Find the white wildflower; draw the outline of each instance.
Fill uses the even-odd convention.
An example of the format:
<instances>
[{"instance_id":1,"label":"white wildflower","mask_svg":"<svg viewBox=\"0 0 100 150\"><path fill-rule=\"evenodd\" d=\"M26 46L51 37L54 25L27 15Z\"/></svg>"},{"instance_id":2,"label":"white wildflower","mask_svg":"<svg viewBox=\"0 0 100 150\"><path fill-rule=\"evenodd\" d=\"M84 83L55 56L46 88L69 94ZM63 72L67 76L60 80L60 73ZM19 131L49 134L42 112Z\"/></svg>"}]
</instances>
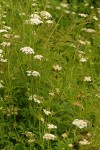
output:
<instances>
[{"instance_id":1,"label":"white wildflower","mask_svg":"<svg viewBox=\"0 0 100 150\"><path fill-rule=\"evenodd\" d=\"M98 18L95 16L93 16L93 19L97 21L98 21Z\"/></svg>"},{"instance_id":2,"label":"white wildflower","mask_svg":"<svg viewBox=\"0 0 100 150\"><path fill-rule=\"evenodd\" d=\"M36 55L35 54L34 59L40 60L41 61L43 57L42 55Z\"/></svg>"},{"instance_id":3,"label":"white wildflower","mask_svg":"<svg viewBox=\"0 0 100 150\"><path fill-rule=\"evenodd\" d=\"M29 100L32 101L34 99L35 102L39 104L43 102L40 100L43 100L43 97L40 97L36 95L31 95L30 97L29 95Z\"/></svg>"},{"instance_id":4,"label":"white wildflower","mask_svg":"<svg viewBox=\"0 0 100 150\"><path fill-rule=\"evenodd\" d=\"M51 14L49 12L45 11L41 11L40 14L44 19L47 19L52 18Z\"/></svg>"},{"instance_id":5,"label":"white wildflower","mask_svg":"<svg viewBox=\"0 0 100 150\"><path fill-rule=\"evenodd\" d=\"M2 42L0 45L3 45L1 46L6 47L7 45L7 47L11 45L11 43L9 42Z\"/></svg>"},{"instance_id":6,"label":"white wildflower","mask_svg":"<svg viewBox=\"0 0 100 150\"><path fill-rule=\"evenodd\" d=\"M0 33L8 32L8 31L4 29L0 29Z\"/></svg>"},{"instance_id":7,"label":"white wildflower","mask_svg":"<svg viewBox=\"0 0 100 150\"><path fill-rule=\"evenodd\" d=\"M78 119L74 119L72 123L74 125L75 125L81 129L87 127L87 121L82 120Z\"/></svg>"},{"instance_id":8,"label":"white wildflower","mask_svg":"<svg viewBox=\"0 0 100 150\"><path fill-rule=\"evenodd\" d=\"M91 77L90 76L86 76L85 78L84 76L84 81L90 82L91 81Z\"/></svg>"},{"instance_id":9,"label":"white wildflower","mask_svg":"<svg viewBox=\"0 0 100 150\"><path fill-rule=\"evenodd\" d=\"M54 22L51 20L47 20L46 23L51 24Z\"/></svg>"},{"instance_id":10,"label":"white wildflower","mask_svg":"<svg viewBox=\"0 0 100 150\"><path fill-rule=\"evenodd\" d=\"M38 25L39 25L43 23L44 22L37 18L30 18L28 21L27 19L25 23L27 24Z\"/></svg>"},{"instance_id":11,"label":"white wildflower","mask_svg":"<svg viewBox=\"0 0 100 150\"><path fill-rule=\"evenodd\" d=\"M68 137L67 133L63 133L62 136L63 138L67 138Z\"/></svg>"},{"instance_id":12,"label":"white wildflower","mask_svg":"<svg viewBox=\"0 0 100 150\"><path fill-rule=\"evenodd\" d=\"M57 5L56 9L59 10L62 8L58 6Z\"/></svg>"},{"instance_id":13,"label":"white wildflower","mask_svg":"<svg viewBox=\"0 0 100 150\"><path fill-rule=\"evenodd\" d=\"M4 50L0 49L0 54L4 52L2 51Z\"/></svg>"},{"instance_id":14,"label":"white wildflower","mask_svg":"<svg viewBox=\"0 0 100 150\"><path fill-rule=\"evenodd\" d=\"M28 141L30 144L36 141L34 140L36 139L29 139Z\"/></svg>"},{"instance_id":15,"label":"white wildflower","mask_svg":"<svg viewBox=\"0 0 100 150\"><path fill-rule=\"evenodd\" d=\"M89 15L88 14L84 14L80 13L78 15L85 18Z\"/></svg>"},{"instance_id":16,"label":"white wildflower","mask_svg":"<svg viewBox=\"0 0 100 150\"><path fill-rule=\"evenodd\" d=\"M64 8L68 8L69 4L65 3L61 3L60 6Z\"/></svg>"},{"instance_id":17,"label":"white wildflower","mask_svg":"<svg viewBox=\"0 0 100 150\"><path fill-rule=\"evenodd\" d=\"M91 143L85 139L82 140L84 141L79 141L79 144L84 145L89 145Z\"/></svg>"},{"instance_id":18,"label":"white wildflower","mask_svg":"<svg viewBox=\"0 0 100 150\"><path fill-rule=\"evenodd\" d=\"M43 110L46 115L50 115L51 113L52 112L45 110L47 109L43 109Z\"/></svg>"},{"instance_id":19,"label":"white wildflower","mask_svg":"<svg viewBox=\"0 0 100 150\"><path fill-rule=\"evenodd\" d=\"M3 26L3 28L7 30L11 30L11 27L7 26Z\"/></svg>"},{"instance_id":20,"label":"white wildflower","mask_svg":"<svg viewBox=\"0 0 100 150\"><path fill-rule=\"evenodd\" d=\"M3 84L3 80L0 80L0 88L4 88Z\"/></svg>"},{"instance_id":21,"label":"white wildflower","mask_svg":"<svg viewBox=\"0 0 100 150\"><path fill-rule=\"evenodd\" d=\"M38 19L36 18L41 19L41 17L36 13L33 14L32 15L31 13L30 18L35 18Z\"/></svg>"},{"instance_id":22,"label":"white wildflower","mask_svg":"<svg viewBox=\"0 0 100 150\"><path fill-rule=\"evenodd\" d=\"M62 67L58 65L53 65L53 69L56 71L58 71L62 70Z\"/></svg>"},{"instance_id":23,"label":"white wildflower","mask_svg":"<svg viewBox=\"0 0 100 150\"><path fill-rule=\"evenodd\" d=\"M86 62L88 60L86 58L82 58L81 57L80 62Z\"/></svg>"},{"instance_id":24,"label":"white wildflower","mask_svg":"<svg viewBox=\"0 0 100 150\"><path fill-rule=\"evenodd\" d=\"M27 75L27 76L31 76L32 75L32 71L28 70L26 71Z\"/></svg>"},{"instance_id":25,"label":"white wildflower","mask_svg":"<svg viewBox=\"0 0 100 150\"><path fill-rule=\"evenodd\" d=\"M100 94L96 94L95 96L100 99Z\"/></svg>"},{"instance_id":26,"label":"white wildflower","mask_svg":"<svg viewBox=\"0 0 100 150\"><path fill-rule=\"evenodd\" d=\"M31 132L29 131L24 134L28 137L31 137L35 135Z\"/></svg>"},{"instance_id":27,"label":"white wildflower","mask_svg":"<svg viewBox=\"0 0 100 150\"><path fill-rule=\"evenodd\" d=\"M57 126L56 126L52 124L47 124L47 128L50 129L57 129Z\"/></svg>"},{"instance_id":28,"label":"white wildflower","mask_svg":"<svg viewBox=\"0 0 100 150\"><path fill-rule=\"evenodd\" d=\"M30 47L24 47L20 49L20 50L26 54L34 54L34 50Z\"/></svg>"},{"instance_id":29,"label":"white wildflower","mask_svg":"<svg viewBox=\"0 0 100 150\"><path fill-rule=\"evenodd\" d=\"M56 138L56 136L52 134L46 133L43 137L43 139L50 140L55 140Z\"/></svg>"},{"instance_id":30,"label":"white wildflower","mask_svg":"<svg viewBox=\"0 0 100 150\"><path fill-rule=\"evenodd\" d=\"M32 76L36 77L40 76L40 73L36 71L33 71L32 74Z\"/></svg>"},{"instance_id":31,"label":"white wildflower","mask_svg":"<svg viewBox=\"0 0 100 150\"><path fill-rule=\"evenodd\" d=\"M68 144L68 147L73 148L73 144Z\"/></svg>"}]
</instances>

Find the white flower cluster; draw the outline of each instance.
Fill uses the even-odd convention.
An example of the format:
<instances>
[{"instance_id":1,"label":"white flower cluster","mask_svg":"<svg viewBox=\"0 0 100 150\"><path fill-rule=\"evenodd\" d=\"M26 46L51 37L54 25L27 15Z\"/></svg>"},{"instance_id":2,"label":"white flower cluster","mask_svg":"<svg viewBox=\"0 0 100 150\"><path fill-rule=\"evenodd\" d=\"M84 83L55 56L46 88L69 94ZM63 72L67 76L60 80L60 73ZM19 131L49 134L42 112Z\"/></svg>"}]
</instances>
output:
<instances>
[{"instance_id":1,"label":"white flower cluster","mask_svg":"<svg viewBox=\"0 0 100 150\"><path fill-rule=\"evenodd\" d=\"M26 70L27 76L29 76L40 77L40 73L36 71L32 71L28 70L27 72Z\"/></svg>"},{"instance_id":2,"label":"white flower cluster","mask_svg":"<svg viewBox=\"0 0 100 150\"><path fill-rule=\"evenodd\" d=\"M41 61L43 57L42 55L36 55L35 54L34 59L40 60Z\"/></svg>"},{"instance_id":3,"label":"white flower cluster","mask_svg":"<svg viewBox=\"0 0 100 150\"><path fill-rule=\"evenodd\" d=\"M30 47L24 47L20 49L23 53L28 54L34 54L34 50Z\"/></svg>"},{"instance_id":4,"label":"white flower cluster","mask_svg":"<svg viewBox=\"0 0 100 150\"><path fill-rule=\"evenodd\" d=\"M48 19L52 18L51 14L49 12L45 11L41 11L40 13L41 17L45 18L43 19Z\"/></svg>"},{"instance_id":5,"label":"white flower cluster","mask_svg":"<svg viewBox=\"0 0 100 150\"><path fill-rule=\"evenodd\" d=\"M4 46L2 47L7 47L11 45L11 43L9 42L2 42L0 45Z\"/></svg>"},{"instance_id":6,"label":"white flower cluster","mask_svg":"<svg viewBox=\"0 0 100 150\"><path fill-rule=\"evenodd\" d=\"M85 18L89 15L88 14L84 14L80 13L78 15Z\"/></svg>"},{"instance_id":7,"label":"white flower cluster","mask_svg":"<svg viewBox=\"0 0 100 150\"><path fill-rule=\"evenodd\" d=\"M43 139L50 140L55 140L56 138L56 136L52 134L48 133L46 133L43 137Z\"/></svg>"},{"instance_id":8,"label":"white flower cluster","mask_svg":"<svg viewBox=\"0 0 100 150\"><path fill-rule=\"evenodd\" d=\"M50 115L51 113L52 112L45 110L47 109L43 109L43 110L46 115Z\"/></svg>"},{"instance_id":9,"label":"white flower cluster","mask_svg":"<svg viewBox=\"0 0 100 150\"><path fill-rule=\"evenodd\" d=\"M95 31L95 30L90 28L86 29L88 28L83 28L82 30L89 33L94 33Z\"/></svg>"},{"instance_id":10,"label":"white flower cluster","mask_svg":"<svg viewBox=\"0 0 100 150\"><path fill-rule=\"evenodd\" d=\"M50 129L57 129L57 126L56 126L52 124L47 124L47 128Z\"/></svg>"},{"instance_id":11,"label":"white flower cluster","mask_svg":"<svg viewBox=\"0 0 100 150\"><path fill-rule=\"evenodd\" d=\"M29 96L29 101L32 101L34 98L34 102L38 103L38 104L42 103L43 97L41 97L36 95L33 95Z\"/></svg>"},{"instance_id":12,"label":"white flower cluster","mask_svg":"<svg viewBox=\"0 0 100 150\"><path fill-rule=\"evenodd\" d=\"M87 121L82 120L78 119L74 119L76 120L73 120L72 124L75 125L81 129L85 128L86 126L87 128Z\"/></svg>"},{"instance_id":13,"label":"white flower cluster","mask_svg":"<svg viewBox=\"0 0 100 150\"><path fill-rule=\"evenodd\" d=\"M3 33L8 31L4 29L0 29L0 33Z\"/></svg>"},{"instance_id":14,"label":"white flower cluster","mask_svg":"<svg viewBox=\"0 0 100 150\"><path fill-rule=\"evenodd\" d=\"M3 53L2 55L3 51L4 50L0 49L0 62L8 62L6 61L8 60L3 58Z\"/></svg>"},{"instance_id":15,"label":"white flower cluster","mask_svg":"<svg viewBox=\"0 0 100 150\"><path fill-rule=\"evenodd\" d=\"M91 77L90 76L86 76L85 78L84 76L84 81L91 82Z\"/></svg>"},{"instance_id":16,"label":"white flower cluster","mask_svg":"<svg viewBox=\"0 0 100 150\"><path fill-rule=\"evenodd\" d=\"M49 24L53 23L52 20L48 20L46 19L51 19L52 17L50 13L46 11L42 11L39 13L40 12L35 12L35 13L30 15L30 19L26 20L25 22L26 24L39 25L43 23L45 19L47 21L45 22Z\"/></svg>"},{"instance_id":17,"label":"white flower cluster","mask_svg":"<svg viewBox=\"0 0 100 150\"><path fill-rule=\"evenodd\" d=\"M0 80L0 88L4 88L3 84L3 80Z\"/></svg>"},{"instance_id":18,"label":"white flower cluster","mask_svg":"<svg viewBox=\"0 0 100 150\"><path fill-rule=\"evenodd\" d=\"M79 144L82 145L89 145L91 143L85 139L82 140L84 141L79 141Z\"/></svg>"},{"instance_id":19,"label":"white flower cluster","mask_svg":"<svg viewBox=\"0 0 100 150\"><path fill-rule=\"evenodd\" d=\"M58 71L62 70L62 67L58 65L53 65L53 69L56 71Z\"/></svg>"}]
</instances>

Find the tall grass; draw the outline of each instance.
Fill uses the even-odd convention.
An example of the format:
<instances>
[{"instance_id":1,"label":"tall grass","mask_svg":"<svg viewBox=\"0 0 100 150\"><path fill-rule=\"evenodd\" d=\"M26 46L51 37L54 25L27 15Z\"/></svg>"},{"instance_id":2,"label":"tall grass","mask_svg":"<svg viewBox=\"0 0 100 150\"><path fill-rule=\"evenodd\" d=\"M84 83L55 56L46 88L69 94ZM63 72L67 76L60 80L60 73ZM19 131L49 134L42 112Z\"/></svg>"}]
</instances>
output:
<instances>
[{"instance_id":1,"label":"tall grass","mask_svg":"<svg viewBox=\"0 0 100 150\"><path fill-rule=\"evenodd\" d=\"M0 118L1 116L0 125L0 150L79 150L100 150L100 145L99 141L100 137L100 122L99 118L100 98L100 70L99 60L100 48L99 42L100 30L100 8L99 4L93 7L89 1L85 2L77 3L77 1L69 4L65 1L61 2L52 0L50 1L45 0L31 1L24 0L16 1L11 0L9 1L5 0L0 3ZM31 22L36 18L35 23ZM76 118L78 122L74 124ZM31 49L32 54L30 54L30 47ZM30 16L31 15L32 20L30 20ZM35 17L34 14L39 16ZM46 14L47 11L50 14ZM22 47L24 49L23 53Z\"/></svg>"}]
</instances>

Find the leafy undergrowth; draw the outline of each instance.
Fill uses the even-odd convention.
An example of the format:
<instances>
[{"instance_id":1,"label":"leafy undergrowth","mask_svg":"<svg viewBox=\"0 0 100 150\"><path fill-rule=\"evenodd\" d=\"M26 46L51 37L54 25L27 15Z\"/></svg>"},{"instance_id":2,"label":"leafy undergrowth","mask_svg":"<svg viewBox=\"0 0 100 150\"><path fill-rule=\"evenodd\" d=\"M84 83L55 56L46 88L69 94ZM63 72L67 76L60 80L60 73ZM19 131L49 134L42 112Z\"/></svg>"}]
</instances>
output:
<instances>
[{"instance_id":1,"label":"leafy undergrowth","mask_svg":"<svg viewBox=\"0 0 100 150\"><path fill-rule=\"evenodd\" d=\"M15 1L11 0L9 1L5 0L0 3L0 119L0 150L79 150L100 150L100 145L99 141L100 137L100 121L99 117L100 103L100 88L99 90L100 82L100 42L100 4L95 2L95 4L89 0L82 2L73 1L69 3L54 0L50 1L40 0L37 1L33 0L28 1L26 0Z\"/></svg>"}]
</instances>

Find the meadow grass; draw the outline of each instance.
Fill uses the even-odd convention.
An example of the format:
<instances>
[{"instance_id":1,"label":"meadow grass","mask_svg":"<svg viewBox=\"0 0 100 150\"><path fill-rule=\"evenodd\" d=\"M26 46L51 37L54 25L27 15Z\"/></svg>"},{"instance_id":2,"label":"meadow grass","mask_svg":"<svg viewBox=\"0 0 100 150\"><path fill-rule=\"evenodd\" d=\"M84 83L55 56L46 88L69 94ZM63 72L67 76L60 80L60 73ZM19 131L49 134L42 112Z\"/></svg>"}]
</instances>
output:
<instances>
[{"instance_id":1,"label":"meadow grass","mask_svg":"<svg viewBox=\"0 0 100 150\"><path fill-rule=\"evenodd\" d=\"M89 0L80 3L74 0L69 4L64 1L61 2L56 0L29 0L15 0L5 0L0 2L0 119L0 150L100 150L100 88L99 90L100 82L100 15L100 6L98 2L94 7Z\"/></svg>"}]
</instances>

